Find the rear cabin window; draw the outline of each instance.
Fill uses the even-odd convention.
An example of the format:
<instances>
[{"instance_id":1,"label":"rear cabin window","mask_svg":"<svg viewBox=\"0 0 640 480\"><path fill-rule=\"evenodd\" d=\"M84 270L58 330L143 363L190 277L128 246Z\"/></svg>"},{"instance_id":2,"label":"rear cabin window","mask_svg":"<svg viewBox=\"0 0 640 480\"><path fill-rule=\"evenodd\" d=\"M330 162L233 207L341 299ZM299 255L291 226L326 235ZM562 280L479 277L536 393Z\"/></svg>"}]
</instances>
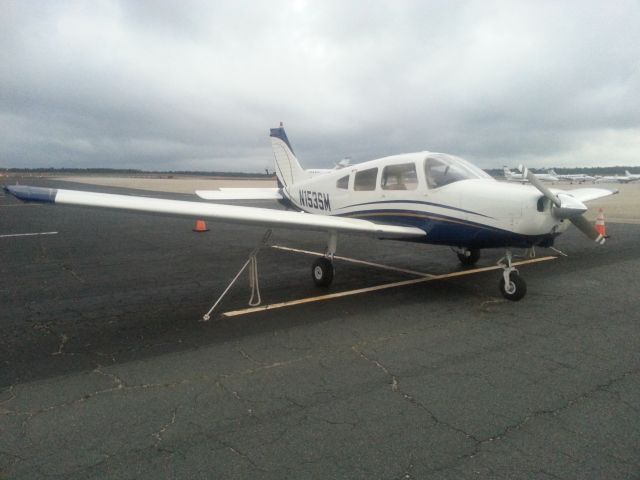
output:
<instances>
[{"instance_id":1,"label":"rear cabin window","mask_svg":"<svg viewBox=\"0 0 640 480\"><path fill-rule=\"evenodd\" d=\"M337 180L336 185L337 188L340 189L348 189L349 177L349 175L347 175Z\"/></svg>"},{"instance_id":2,"label":"rear cabin window","mask_svg":"<svg viewBox=\"0 0 640 480\"><path fill-rule=\"evenodd\" d=\"M359 191L370 191L375 190L378 168L365 169L367 170L358 171L355 176L354 186L354 190Z\"/></svg>"},{"instance_id":3,"label":"rear cabin window","mask_svg":"<svg viewBox=\"0 0 640 480\"><path fill-rule=\"evenodd\" d=\"M381 179L381 186L383 190L413 190L417 189L418 183L416 168L414 163L405 163L407 164L389 165L383 168Z\"/></svg>"}]
</instances>

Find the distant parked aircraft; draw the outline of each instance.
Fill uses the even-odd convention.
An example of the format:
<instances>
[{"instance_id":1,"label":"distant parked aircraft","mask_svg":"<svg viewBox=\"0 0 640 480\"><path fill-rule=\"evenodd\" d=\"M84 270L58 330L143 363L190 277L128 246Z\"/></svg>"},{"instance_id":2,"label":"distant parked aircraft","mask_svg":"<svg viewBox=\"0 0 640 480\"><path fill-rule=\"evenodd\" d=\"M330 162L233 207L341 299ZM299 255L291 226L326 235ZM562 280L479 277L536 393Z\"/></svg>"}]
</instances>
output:
<instances>
[{"instance_id":1,"label":"distant parked aircraft","mask_svg":"<svg viewBox=\"0 0 640 480\"><path fill-rule=\"evenodd\" d=\"M516 182L527 183L529 182L528 178L521 173L513 173L506 165L503 169L504 175L507 181L512 182ZM529 172L533 175L539 180L546 182L556 182L559 180L556 176L548 174L539 173L535 173Z\"/></svg>"},{"instance_id":2,"label":"distant parked aircraft","mask_svg":"<svg viewBox=\"0 0 640 480\"><path fill-rule=\"evenodd\" d=\"M627 172L625 172L625 175L618 175L600 176L596 177L596 183L610 183L614 182L621 183L627 183L635 181L640 180L640 175L631 175Z\"/></svg>"},{"instance_id":3,"label":"distant parked aircraft","mask_svg":"<svg viewBox=\"0 0 640 480\"><path fill-rule=\"evenodd\" d=\"M551 175L556 177L561 180L568 181L571 183L582 183L590 181L595 183L596 177L588 175L583 173L575 174L558 174L552 169L547 172Z\"/></svg>"},{"instance_id":4,"label":"distant parked aircraft","mask_svg":"<svg viewBox=\"0 0 640 480\"><path fill-rule=\"evenodd\" d=\"M316 168L312 169L308 169L305 171L313 176L333 172L340 169L348 167L351 165L351 160L348 156L337 162L333 162L335 163L335 167L331 169Z\"/></svg>"}]
</instances>

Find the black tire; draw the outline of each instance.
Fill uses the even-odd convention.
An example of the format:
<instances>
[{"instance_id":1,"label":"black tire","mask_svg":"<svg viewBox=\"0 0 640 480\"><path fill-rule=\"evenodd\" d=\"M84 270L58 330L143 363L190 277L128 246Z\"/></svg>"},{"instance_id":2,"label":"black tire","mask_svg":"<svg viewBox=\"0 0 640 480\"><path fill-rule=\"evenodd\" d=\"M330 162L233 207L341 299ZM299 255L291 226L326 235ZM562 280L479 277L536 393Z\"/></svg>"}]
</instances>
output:
<instances>
[{"instance_id":1,"label":"black tire","mask_svg":"<svg viewBox=\"0 0 640 480\"><path fill-rule=\"evenodd\" d=\"M480 257L480 249L469 249L463 253L457 253L457 256L460 262L463 266L472 266L476 264ZM466 252L469 255L465 255Z\"/></svg>"},{"instance_id":2,"label":"black tire","mask_svg":"<svg viewBox=\"0 0 640 480\"><path fill-rule=\"evenodd\" d=\"M334 274L334 268L332 262L328 258L322 257L314 261L312 265L311 275L314 282L316 286L325 287L329 286L333 280Z\"/></svg>"},{"instance_id":3,"label":"black tire","mask_svg":"<svg viewBox=\"0 0 640 480\"><path fill-rule=\"evenodd\" d=\"M527 287L525 281L520 277L518 273L514 271L509 274L510 282L509 289L505 289L505 283L504 276L502 276L499 285L500 291L505 298L511 301L519 301L525 296L527 291Z\"/></svg>"}]
</instances>

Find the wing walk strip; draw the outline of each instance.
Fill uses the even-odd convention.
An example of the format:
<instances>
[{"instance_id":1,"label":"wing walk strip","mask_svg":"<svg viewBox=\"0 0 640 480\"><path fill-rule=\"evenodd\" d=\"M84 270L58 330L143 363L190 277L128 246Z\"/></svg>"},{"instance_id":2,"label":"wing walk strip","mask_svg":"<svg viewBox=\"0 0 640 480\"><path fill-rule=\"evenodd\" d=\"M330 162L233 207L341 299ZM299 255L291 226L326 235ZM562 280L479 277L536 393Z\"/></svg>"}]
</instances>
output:
<instances>
[{"instance_id":1,"label":"wing walk strip","mask_svg":"<svg viewBox=\"0 0 640 480\"><path fill-rule=\"evenodd\" d=\"M416 272L421 278L407 280L370 287L335 293L282 302L261 306L226 312L221 315L224 317L231 317L292 306L356 295L371 292L428 282L433 281L491 271L500 269L502 267L496 266L484 267L471 270L466 270L445 274L424 276L425 274ZM542 257L513 263L514 266L518 266L532 264L557 259L555 255ZM355 260L341 257L333 257L343 259L349 261ZM363 263L368 264L370 263L357 260L354 263ZM312 253L316 255L321 255L313 252L301 251L304 253ZM297 251L294 248L289 250Z\"/></svg>"}]
</instances>

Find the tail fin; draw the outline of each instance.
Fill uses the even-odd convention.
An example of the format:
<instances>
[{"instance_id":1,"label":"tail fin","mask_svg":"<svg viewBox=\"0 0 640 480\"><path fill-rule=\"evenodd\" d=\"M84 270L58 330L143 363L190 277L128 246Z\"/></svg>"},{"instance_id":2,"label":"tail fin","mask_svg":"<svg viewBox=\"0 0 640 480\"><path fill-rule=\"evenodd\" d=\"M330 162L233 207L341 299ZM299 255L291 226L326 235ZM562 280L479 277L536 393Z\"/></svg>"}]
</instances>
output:
<instances>
[{"instance_id":1,"label":"tail fin","mask_svg":"<svg viewBox=\"0 0 640 480\"><path fill-rule=\"evenodd\" d=\"M505 178L510 178L514 175L513 174L509 168L505 166L503 167L503 171Z\"/></svg>"},{"instance_id":2,"label":"tail fin","mask_svg":"<svg viewBox=\"0 0 640 480\"><path fill-rule=\"evenodd\" d=\"M286 187L311 177L300 165L294 153L285 131L281 122L279 128L272 128L270 132L272 147L275 159L276 173L279 183Z\"/></svg>"}]
</instances>

